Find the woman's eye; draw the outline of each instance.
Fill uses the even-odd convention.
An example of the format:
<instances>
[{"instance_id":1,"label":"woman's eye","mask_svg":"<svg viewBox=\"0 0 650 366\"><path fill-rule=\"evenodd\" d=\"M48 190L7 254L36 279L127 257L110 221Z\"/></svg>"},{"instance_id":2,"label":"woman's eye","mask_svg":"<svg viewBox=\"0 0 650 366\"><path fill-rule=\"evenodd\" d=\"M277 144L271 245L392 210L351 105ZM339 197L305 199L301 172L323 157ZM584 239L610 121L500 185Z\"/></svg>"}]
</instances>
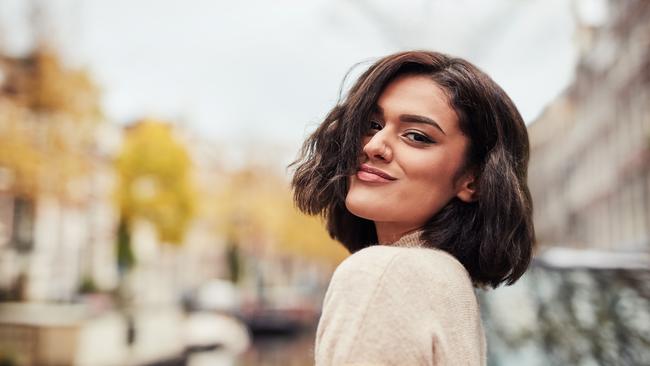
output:
<instances>
[{"instance_id":1,"label":"woman's eye","mask_svg":"<svg viewBox=\"0 0 650 366\"><path fill-rule=\"evenodd\" d=\"M404 136L410 140L416 142L429 144L435 142L432 140L427 136L423 134L414 132L409 132L404 135Z\"/></svg>"},{"instance_id":2,"label":"woman's eye","mask_svg":"<svg viewBox=\"0 0 650 366\"><path fill-rule=\"evenodd\" d=\"M367 135L373 135L378 131L382 129L383 127L379 122L371 120L368 125Z\"/></svg>"},{"instance_id":3,"label":"woman's eye","mask_svg":"<svg viewBox=\"0 0 650 366\"><path fill-rule=\"evenodd\" d=\"M379 123L375 121L370 121L369 125L369 129L372 130L380 130L382 129L382 125Z\"/></svg>"}]
</instances>

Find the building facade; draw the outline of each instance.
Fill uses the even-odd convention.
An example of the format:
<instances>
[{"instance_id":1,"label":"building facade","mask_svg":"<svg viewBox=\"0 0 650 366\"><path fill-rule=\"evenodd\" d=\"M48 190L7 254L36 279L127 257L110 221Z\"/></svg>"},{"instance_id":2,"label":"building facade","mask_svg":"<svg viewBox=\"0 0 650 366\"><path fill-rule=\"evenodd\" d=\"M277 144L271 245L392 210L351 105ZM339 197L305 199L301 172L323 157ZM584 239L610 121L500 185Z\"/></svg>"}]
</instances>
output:
<instances>
[{"instance_id":1,"label":"building facade","mask_svg":"<svg viewBox=\"0 0 650 366\"><path fill-rule=\"evenodd\" d=\"M531 149L529 184L533 197L536 232L540 244L623 251L650 251L650 5L649 1L606 2L608 15L599 25L585 22L577 15L578 27L576 37L579 53L579 58L574 81L559 98L550 104L538 119L529 126Z\"/></svg>"}]
</instances>

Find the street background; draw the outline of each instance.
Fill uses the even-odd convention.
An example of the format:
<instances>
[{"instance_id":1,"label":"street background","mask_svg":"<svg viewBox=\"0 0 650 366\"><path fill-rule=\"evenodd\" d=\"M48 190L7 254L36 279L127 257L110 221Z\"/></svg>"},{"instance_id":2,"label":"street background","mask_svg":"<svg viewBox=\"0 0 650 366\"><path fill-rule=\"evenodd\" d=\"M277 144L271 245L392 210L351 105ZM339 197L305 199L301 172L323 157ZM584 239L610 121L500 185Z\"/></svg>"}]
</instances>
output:
<instances>
[{"instance_id":1,"label":"street background","mask_svg":"<svg viewBox=\"0 0 650 366\"><path fill-rule=\"evenodd\" d=\"M311 365L314 329L330 274L347 252L328 237L319 218L306 217L295 210L288 187L292 163L303 141L361 72L381 56L405 49L430 49L464 57L491 75L515 101L528 125L531 144L529 183L533 197L538 245L532 268L517 284L492 291L477 290L488 337L489 365L650 365L650 73L650 0L570 0L355 1L295 0L230 2L201 0L0 0L0 365Z\"/></svg>"}]
</instances>

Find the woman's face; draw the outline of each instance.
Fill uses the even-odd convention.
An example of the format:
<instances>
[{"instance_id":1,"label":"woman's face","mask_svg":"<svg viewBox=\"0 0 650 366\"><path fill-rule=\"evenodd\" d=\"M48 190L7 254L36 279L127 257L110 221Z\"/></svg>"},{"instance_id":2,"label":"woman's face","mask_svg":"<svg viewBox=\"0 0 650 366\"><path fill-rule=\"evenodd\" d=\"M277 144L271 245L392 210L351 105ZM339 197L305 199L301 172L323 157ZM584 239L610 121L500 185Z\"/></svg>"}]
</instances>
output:
<instances>
[{"instance_id":1,"label":"woman's face","mask_svg":"<svg viewBox=\"0 0 650 366\"><path fill-rule=\"evenodd\" d=\"M457 114L450 106L445 92L429 77L422 75L407 75L395 79L384 90L377 101L376 110L368 123L368 132L363 140L362 155L357 173L351 176L346 202L346 206L350 212L360 217L375 221L379 243L390 243L407 233L419 229L436 213L455 196L465 201L474 200L473 177L469 174L458 174L464 163L465 152L470 140L460 131Z\"/></svg>"}]
</instances>

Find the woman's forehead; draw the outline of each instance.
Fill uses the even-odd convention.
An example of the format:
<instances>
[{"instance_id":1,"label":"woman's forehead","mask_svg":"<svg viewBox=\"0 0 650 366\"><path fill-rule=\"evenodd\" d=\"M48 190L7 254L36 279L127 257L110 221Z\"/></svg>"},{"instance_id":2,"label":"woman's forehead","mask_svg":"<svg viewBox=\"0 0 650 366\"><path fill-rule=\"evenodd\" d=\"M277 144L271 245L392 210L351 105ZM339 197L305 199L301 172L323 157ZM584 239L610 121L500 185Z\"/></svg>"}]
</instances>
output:
<instances>
[{"instance_id":1,"label":"woman's forehead","mask_svg":"<svg viewBox=\"0 0 650 366\"><path fill-rule=\"evenodd\" d=\"M399 77L389 83L380 95L374 108L374 112L383 115L391 114L395 116L405 114L420 115L438 121L439 124L446 125L448 129L452 129L458 124L458 118L456 112L451 106L446 91L427 75L407 75Z\"/></svg>"}]
</instances>

